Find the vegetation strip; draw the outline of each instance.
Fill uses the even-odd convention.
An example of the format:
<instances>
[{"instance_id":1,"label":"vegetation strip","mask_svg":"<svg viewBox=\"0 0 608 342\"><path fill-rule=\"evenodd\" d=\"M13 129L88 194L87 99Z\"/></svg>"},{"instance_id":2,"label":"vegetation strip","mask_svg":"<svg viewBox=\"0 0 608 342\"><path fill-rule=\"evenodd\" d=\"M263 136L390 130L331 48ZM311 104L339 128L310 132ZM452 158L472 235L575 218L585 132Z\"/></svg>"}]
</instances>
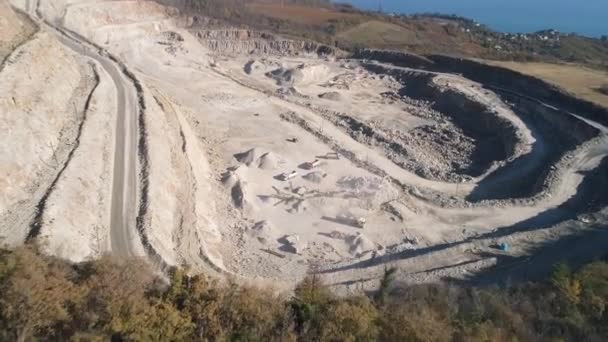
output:
<instances>
[{"instance_id":1,"label":"vegetation strip","mask_svg":"<svg viewBox=\"0 0 608 342\"><path fill-rule=\"evenodd\" d=\"M12 341L25 340L204 341L517 341L599 341L608 339L608 262L602 261L592 262L574 273L564 264L556 265L548 278L538 282L502 288L471 287L465 284L440 285L436 284L410 286L394 281L399 269L387 268L372 293L356 292L346 297L333 295L319 276L308 276L298 284L292 294L278 294L271 289L217 282L204 275L189 276L186 269L170 268L168 282L156 278L147 264L141 260L118 260L107 257L94 261L77 264L42 255L31 245L12 250L0 249L0 340Z\"/></svg>"}]
</instances>

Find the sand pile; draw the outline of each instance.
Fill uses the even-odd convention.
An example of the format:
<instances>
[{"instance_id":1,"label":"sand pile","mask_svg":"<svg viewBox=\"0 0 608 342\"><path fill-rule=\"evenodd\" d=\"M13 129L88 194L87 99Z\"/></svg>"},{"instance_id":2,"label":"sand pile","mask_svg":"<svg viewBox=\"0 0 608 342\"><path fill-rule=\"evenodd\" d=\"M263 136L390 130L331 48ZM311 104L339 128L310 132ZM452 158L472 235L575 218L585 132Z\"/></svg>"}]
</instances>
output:
<instances>
[{"instance_id":1,"label":"sand pile","mask_svg":"<svg viewBox=\"0 0 608 342\"><path fill-rule=\"evenodd\" d=\"M166 32L162 32L161 35L166 41L171 42L183 42L184 40L183 36L180 34L176 32L172 31L164 31Z\"/></svg>"},{"instance_id":2,"label":"sand pile","mask_svg":"<svg viewBox=\"0 0 608 342\"><path fill-rule=\"evenodd\" d=\"M364 177L344 176L337 181L337 185L341 187L341 188L358 191L377 191L381 189L383 182L382 178L374 177Z\"/></svg>"},{"instance_id":3,"label":"sand pile","mask_svg":"<svg viewBox=\"0 0 608 342\"><path fill-rule=\"evenodd\" d=\"M342 98L341 94L337 92L328 92L317 95L319 98L328 100L337 101L341 100Z\"/></svg>"},{"instance_id":4,"label":"sand pile","mask_svg":"<svg viewBox=\"0 0 608 342\"><path fill-rule=\"evenodd\" d=\"M265 153L261 150L257 148L253 148L245 152L239 153L234 155L235 159L240 163L245 165L249 167L253 166L265 170L272 170L277 169L279 165L283 163L283 159L279 156L272 152L267 152ZM238 173L238 167L236 171L232 171Z\"/></svg>"},{"instance_id":5,"label":"sand pile","mask_svg":"<svg viewBox=\"0 0 608 342\"><path fill-rule=\"evenodd\" d=\"M304 241L297 235L289 235L282 238L278 241L283 244L281 250L295 254L299 254L306 249L308 245L306 241Z\"/></svg>"},{"instance_id":6,"label":"sand pile","mask_svg":"<svg viewBox=\"0 0 608 342\"><path fill-rule=\"evenodd\" d=\"M305 200L300 200L293 204L291 208L287 209L287 213L288 212L292 214L297 214L306 212L308 209L308 202Z\"/></svg>"},{"instance_id":7,"label":"sand pile","mask_svg":"<svg viewBox=\"0 0 608 342\"><path fill-rule=\"evenodd\" d=\"M239 181L239 178L237 174L231 171L228 171L222 175L222 182L226 187L231 188Z\"/></svg>"},{"instance_id":8,"label":"sand pile","mask_svg":"<svg viewBox=\"0 0 608 342\"><path fill-rule=\"evenodd\" d=\"M239 180L243 178L245 169L239 166L229 168L226 172L222 174L221 181L224 186L228 188L232 188Z\"/></svg>"},{"instance_id":9,"label":"sand pile","mask_svg":"<svg viewBox=\"0 0 608 342\"><path fill-rule=\"evenodd\" d=\"M235 167L230 169L223 174L221 179L222 183L230 192L230 197L234 206L239 209L250 211L253 207L249 199L250 198L245 175L246 168L242 167Z\"/></svg>"},{"instance_id":10,"label":"sand pile","mask_svg":"<svg viewBox=\"0 0 608 342\"><path fill-rule=\"evenodd\" d=\"M301 84L316 84L327 81L331 76L331 70L327 65L323 64L319 64L317 65L302 65L298 68L302 71L302 78L300 81Z\"/></svg>"},{"instance_id":11,"label":"sand pile","mask_svg":"<svg viewBox=\"0 0 608 342\"><path fill-rule=\"evenodd\" d=\"M304 97L308 97L301 93L294 87L281 87L276 90L276 94L279 96L291 96Z\"/></svg>"},{"instance_id":12,"label":"sand pile","mask_svg":"<svg viewBox=\"0 0 608 342\"><path fill-rule=\"evenodd\" d=\"M275 227L267 221L263 220L256 223L247 232L248 235L257 239L260 243L265 244L271 241L276 239L277 231Z\"/></svg>"},{"instance_id":13,"label":"sand pile","mask_svg":"<svg viewBox=\"0 0 608 342\"><path fill-rule=\"evenodd\" d=\"M239 162L246 165L246 166L250 166L259 160L259 159L264 153L258 148L253 148L245 152L239 153L234 155L235 159Z\"/></svg>"},{"instance_id":14,"label":"sand pile","mask_svg":"<svg viewBox=\"0 0 608 342\"><path fill-rule=\"evenodd\" d=\"M239 181L232 187L231 192L231 196L233 204L236 208L241 210L244 214L249 215L253 214L257 209L251 200L251 193L248 186L247 182Z\"/></svg>"},{"instance_id":15,"label":"sand pile","mask_svg":"<svg viewBox=\"0 0 608 342\"><path fill-rule=\"evenodd\" d=\"M247 192L247 184L244 180L245 178L243 173L247 170L242 167L237 166L229 169L223 174L221 180L223 185L228 189L230 189L230 195L233 203L237 208L242 209L248 208Z\"/></svg>"},{"instance_id":16,"label":"sand pile","mask_svg":"<svg viewBox=\"0 0 608 342\"><path fill-rule=\"evenodd\" d=\"M360 233L356 235L346 238L346 242L349 246L349 251L352 255L359 256L365 253L376 249L376 244L364 235Z\"/></svg>"},{"instance_id":17,"label":"sand pile","mask_svg":"<svg viewBox=\"0 0 608 342\"><path fill-rule=\"evenodd\" d=\"M264 68L264 65L261 63L255 60L251 60L247 62L244 67L244 72L249 75L253 73L251 72L257 71Z\"/></svg>"},{"instance_id":18,"label":"sand pile","mask_svg":"<svg viewBox=\"0 0 608 342\"><path fill-rule=\"evenodd\" d=\"M325 175L323 172L319 171L313 171L303 176L302 178L313 183L320 184L325 176Z\"/></svg>"},{"instance_id":19,"label":"sand pile","mask_svg":"<svg viewBox=\"0 0 608 342\"><path fill-rule=\"evenodd\" d=\"M238 180L231 190L231 195L234 205L238 208L243 209L247 205L246 194L246 183L240 180Z\"/></svg>"},{"instance_id":20,"label":"sand pile","mask_svg":"<svg viewBox=\"0 0 608 342\"><path fill-rule=\"evenodd\" d=\"M318 65L307 65L303 64L293 68L289 68L281 67L265 74L266 76L275 80L279 86L284 86L315 84L327 81L330 77L331 74L328 66L322 64Z\"/></svg>"},{"instance_id":21,"label":"sand pile","mask_svg":"<svg viewBox=\"0 0 608 342\"><path fill-rule=\"evenodd\" d=\"M266 72L266 76L275 80L279 86L292 86L298 82L303 79L304 76L301 70L297 68L293 69L289 69L282 67L274 70L267 73Z\"/></svg>"},{"instance_id":22,"label":"sand pile","mask_svg":"<svg viewBox=\"0 0 608 342\"><path fill-rule=\"evenodd\" d=\"M264 154L257 160L257 164L258 168L266 170L272 170L277 169L280 163L281 163L281 159L275 154L271 152L269 152Z\"/></svg>"}]
</instances>

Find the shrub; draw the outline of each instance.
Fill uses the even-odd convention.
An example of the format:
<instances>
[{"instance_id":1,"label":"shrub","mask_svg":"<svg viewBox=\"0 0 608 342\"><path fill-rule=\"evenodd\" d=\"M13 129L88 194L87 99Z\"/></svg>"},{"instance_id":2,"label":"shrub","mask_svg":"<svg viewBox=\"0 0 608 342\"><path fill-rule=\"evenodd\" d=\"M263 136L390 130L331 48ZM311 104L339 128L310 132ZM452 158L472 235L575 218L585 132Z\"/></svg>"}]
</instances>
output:
<instances>
[{"instance_id":1,"label":"shrub","mask_svg":"<svg viewBox=\"0 0 608 342\"><path fill-rule=\"evenodd\" d=\"M142 260L118 260L106 257L96 261L75 265L53 258L40 255L34 247L26 246L12 251L0 249L0 340L49 340L224 341L449 341L608 340L608 263L598 262L587 265L578 272L573 272L565 265L558 265L548 281L504 288L483 288L438 285L400 286L391 279L395 271L388 268L379 286L379 295L353 295L346 297L335 297L316 274L305 278L296 288L292 298L288 299L276 294L273 290L214 281L202 275L189 276L187 269L175 268L168 273L168 282L158 280Z\"/></svg>"}]
</instances>

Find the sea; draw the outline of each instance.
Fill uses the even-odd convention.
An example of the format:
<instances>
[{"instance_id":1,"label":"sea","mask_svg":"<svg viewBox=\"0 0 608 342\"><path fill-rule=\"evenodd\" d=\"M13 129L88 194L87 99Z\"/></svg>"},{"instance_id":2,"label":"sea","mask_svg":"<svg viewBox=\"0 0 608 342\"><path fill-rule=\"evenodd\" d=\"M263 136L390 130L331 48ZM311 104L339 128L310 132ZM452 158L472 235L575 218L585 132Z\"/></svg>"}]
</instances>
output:
<instances>
[{"instance_id":1,"label":"sea","mask_svg":"<svg viewBox=\"0 0 608 342\"><path fill-rule=\"evenodd\" d=\"M381 8L384 13L401 13L405 14L428 13L454 14L475 20L495 30L510 33L527 33L547 29L554 29L564 33L574 33L591 37L599 37L603 35L608 35L608 0L339 0L334 2L350 3L360 8L370 10L377 10Z\"/></svg>"}]
</instances>

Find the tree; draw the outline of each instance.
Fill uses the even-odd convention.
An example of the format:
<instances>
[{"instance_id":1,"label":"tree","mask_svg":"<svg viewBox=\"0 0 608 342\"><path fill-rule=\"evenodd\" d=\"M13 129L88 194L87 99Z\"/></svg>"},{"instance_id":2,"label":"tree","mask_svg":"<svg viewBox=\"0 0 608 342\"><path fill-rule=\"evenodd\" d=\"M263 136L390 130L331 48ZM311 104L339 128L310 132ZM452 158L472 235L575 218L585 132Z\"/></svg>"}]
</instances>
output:
<instances>
[{"instance_id":1,"label":"tree","mask_svg":"<svg viewBox=\"0 0 608 342\"><path fill-rule=\"evenodd\" d=\"M333 297L326 287L319 278L317 274L313 273L301 281L296 287L295 294L290 303L291 310L293 311L295 323L296 332L300 335L312 337L318 337L320 333L320 325L322 324L323 314Z\"/></svg>"},{"instance_id":2,"label":"tree","mask_svg":"<svg viewBox=\"0 0 608 342\"><path fill-rule=\"evenodd\" d=\"M189 279L186 291L187 295L180 310L188 313L194 324L194 335L201 340L212 340L223 333L221 312L222 304L223 292L215 282L208 280L204 275L198 275Z\"/></svg>"},{"instance_id":3,"label":"tree","mask_svg":"<svg viewBox=\"0 0 608 342\"><path fill-rule=\"evenodd\" d=\"M141 260L120 260L109 257L105 257L97 261L85 265L82 271L81 287L85 294L84 299L77 305L76 310L81 313L75 323L82 332L93 326L106 335L119 339L136 339L145 336L145 324L149 310L151 310L147 295L148 291L154 283L155 277L147 264Z\"/></svg>"},{"instance_id":4,"label":"tree","mask_svg":"<svg viewBox=\"0 0 608 342\"><path fill-rule=\"evenodd\" d=\"M81 299L82 294L78 289L68 278L72 277L70 270L65 264L54 260L48 263L39 257L34 246L29 245L18 249L11 253L0 249L0 340L31 340L36 336L57 337L58 332L53 328L69 321L71 317L69 308Z\"/></svg>"},{"instance_id":5,"label":"tree","mask_svg":"<svg viewBox=\"0 0 608 342\"><path fill-rule=\"evenodd\" d=\"M392 284L393 284L395 275L398 269L394 267L389 268L385 267L383 276L380 282L379 289L376 295L376 299L377 303L381 304L381 305L385 303L388 297Z\"/></svg>"},{"instance_id":6,"label":"tree","mask_svg":"<svg viewBox=\"0 0 608 342\"><path fill-rule=\"evenodd\" d=\"M311 274L296 286L293 298L287 300L272 290L215 281L203 275L189 276L186 269L176 268L170 271L167 280L156 277L142 260L118 260L107 257L97 261L75 264L39 254L35 247L27 246L11 251L0 249L0 341L47 340L103 341L109 340L156 341L374 341L511 341L558 340L595 341L608 340L608 262L595 262L574 273L565 265L558 265L548 281L498 288L479 288L470 286L444 285L391 286L394 270L386 268L380 287L382 295L374 298L363 294L340 297L333 295L315 273Z\"/></svg>"},{"instance_id":7,"label":"tree","mask_svg":"<svg viewBox=\"0 0 608 342\"><path fill-rule=\"evenodd\" d=\"M378 311L371 301L367 297L359 296L343 300L333 301L327 308L323 316L323 323L320 327L320 341L373 341L377 340L379 330L377 325Z\"/></svg>"},{"instance_id":8,"label":"tree","mask_svg":"<svg viewBox=\"0 0 608 342\"><path fill-rule=\"evenodd\" d=\"M162 301L158 301L151 306L145 316L142 328L142 341L183 341L192 339L193 325L188 315L182 313L170 304Z\"/></svg>"},{"instance_id":9,"label":"tree","mask_svg":"<svg viewBox=\"0 0 608 342\"><path fill-rule=\"evenodd\" d=\"M378 341L451 341L454 333L454 329L450 321L450 315L445 315L445 310L450 308L444 308L443 312L425 303L410 302L409 298L406 302L398 301L394 301L386 305L381 313L379 321L379 329L380 333Z\"/></svg>"},{"instance_id":10,"label":"tree","mask_svg":"<svg viewBox=\"0 0 608 342\"><path fill-rule=\"evenodd\" d=\"M562 263L555 266L555 268L551 277L551 282L556 289L572 304L578 304L580 300L581 290L582 292L580 281L577 279L573 278L570 269L567 265Z\"/></svg>"}]
</instances>

